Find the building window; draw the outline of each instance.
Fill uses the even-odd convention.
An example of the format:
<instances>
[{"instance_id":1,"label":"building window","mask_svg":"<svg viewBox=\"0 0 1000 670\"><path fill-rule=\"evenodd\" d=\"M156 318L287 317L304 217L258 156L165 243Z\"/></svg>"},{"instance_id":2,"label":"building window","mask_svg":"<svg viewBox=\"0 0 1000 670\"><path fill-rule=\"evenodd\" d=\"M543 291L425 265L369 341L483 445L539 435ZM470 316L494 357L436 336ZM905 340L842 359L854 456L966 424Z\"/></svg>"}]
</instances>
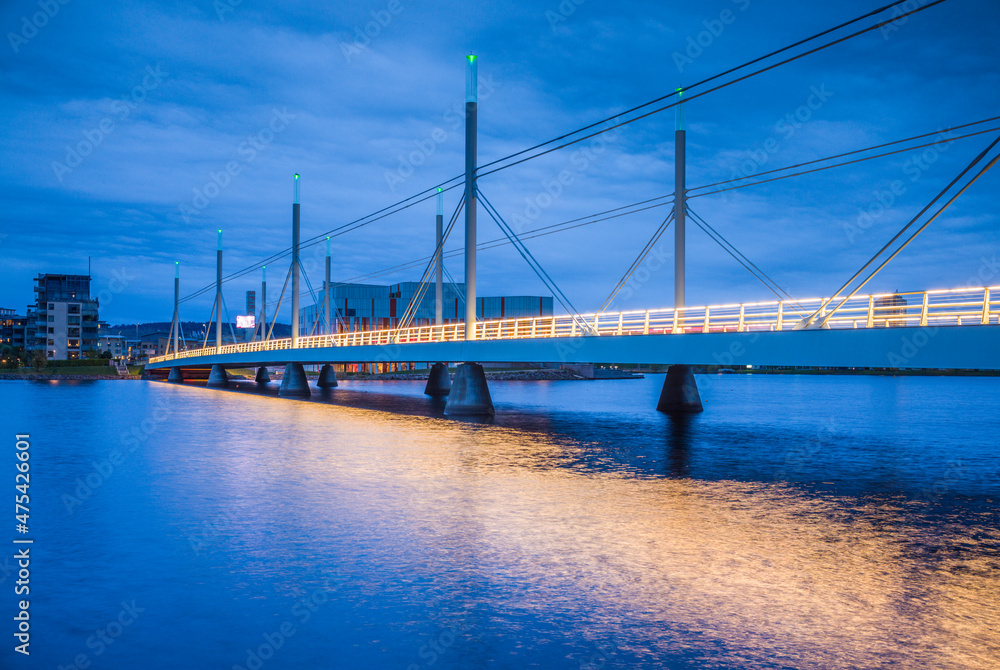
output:
<instances>
[{"instance_id":1,"label":"building window","mask_svg":"<svg viewBox=\"0 0 1000 670\"><path fill-rule=\"evenodd\" d=\"M47 318L47 322L54 322L54 317L53 315L49 315Z\"/></svg>"},{"instance_id":2,"label":"building window","mask_svg":"<svg viewBox=\"0 0 1000 670\"><path fill-rule=\"evenodd\" d=\"M52 303L48 303L47 308L49 310L55 309L54 308L54 304Z\"/></svg>"}]
</instances>

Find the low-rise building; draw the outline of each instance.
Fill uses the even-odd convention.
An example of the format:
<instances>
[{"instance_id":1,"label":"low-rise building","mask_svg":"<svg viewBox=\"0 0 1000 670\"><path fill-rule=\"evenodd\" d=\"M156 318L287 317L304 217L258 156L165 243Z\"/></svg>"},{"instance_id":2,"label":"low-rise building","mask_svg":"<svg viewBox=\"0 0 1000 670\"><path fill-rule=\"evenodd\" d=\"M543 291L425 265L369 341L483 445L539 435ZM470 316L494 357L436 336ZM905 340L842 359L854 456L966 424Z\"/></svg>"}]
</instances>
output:
<instances>
[{"instance_id":1,"label":"low-rise building","mask_svg":"<svg viewBox=\"0 0 1000 670\"><path fill-rule=\"evenodd\" d=\"M0 308L0 345L9 345L15 348L24 348L26 345L26 332L28 317L17 315L14 309Z\"/></svg>"},{"instance_id":2,"label":"low-rise building","mask_svg":"<svg viewBox=\"0 0 1000 670\"><path fill-rule=\"evenodd\" d=\"M98 351L102 353L109 352L114 360L121 359L126 357L128 352L125 337L121 335L101 335L98 339Z\"/></svg>"}]
</instances>

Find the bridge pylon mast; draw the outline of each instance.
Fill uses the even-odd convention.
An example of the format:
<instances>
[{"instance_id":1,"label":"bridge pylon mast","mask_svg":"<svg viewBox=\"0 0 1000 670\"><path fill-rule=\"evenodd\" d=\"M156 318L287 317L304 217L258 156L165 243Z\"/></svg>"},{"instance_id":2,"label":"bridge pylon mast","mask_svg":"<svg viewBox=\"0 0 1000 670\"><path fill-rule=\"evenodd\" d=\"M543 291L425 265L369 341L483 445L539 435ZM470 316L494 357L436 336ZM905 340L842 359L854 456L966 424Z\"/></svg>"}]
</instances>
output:
<instances>
[{"instance_id":1,"label":"bridge pylon mast","mask_svg":"<svg viewBox=\"0 0 1000 670\"><path fill-rule=\"evenodd\" d=\"M261 341L267 339L267 313L266 306L267 297L266 264L262 269L261 299L260 324Z\"/></svg>"},{"instance_id":2,"label":"bridge pylon mast","mask_svg":"<svg viewBox=\"0 0 1000 670\"><path fill-rule=\"evenodd\" d=\"M222 298L222 274L223 258L222 235L222 229L218 229L217 258L216 309L216 353L220 353L222 345L222 313L223 309Z\"/></svg>"},{"instance_id":3,"label":"bridge pylon mast","mask_svg":"<svg viewBox=\"0 0 1000 670\"><path fill-rule=\"evenodd\" d=\"M324 296L324 310L325 334L332 334L331 325L331 246L330 237L327 235L326 242L325 273Z\"/></svg>"},{"instance_id":4,"label":"bridge pylon mast","mask_svg":"<svg viewBox=\"0 0 1000 670\"><path fill-rule=\"evenodd\" d=\"M443 225L443 189L438 187L437 194L436 235L436 257L435 264L436 268L435 293L435 325L440 326L444 325L443 312L443 251L442 247Z\"/></svg>"},{"instance_id":5,"label":"bridge pylon mast","mask_svg":"<svg viewBox=\"0 0 1000 670\"><path fill-rule=\"evenodd\" d=\"M172 320L173 352L175 355L179 353L179 336L180 332L179 311L179 261L175 261L174 298L174 311Z\"/></svg>"},{"instance_id":6,"label":"bridge pylon mast","mask_svg":"<svg viewBox=\"0 0 1000 670\"><path fill-rule=\"evenodd\" d=\"M292 259L291 263L292 283L292 298L291 339L292 348L298 348L299 326L299 286L300 274L299 269L300 223L300 199L299 174L295 173L293 178L294 184L294 196L292 214Z\"/></svg>"},{"instance_id":7,"label":"bridge pylon mast","mask_svg":"<svg viewBox=\"0 0 1000 670\"><path fill-rule=\"evenodd\" d=\"M476 292L476 253L477 235L476 212L476 182L477 144L477 102L478 96L477 57L470 53L467 57L465 140L465 273L466 293L465 316L465 340L476 340L477 290Z\"/></svg>"},{"instance_id":8,"label":"bridge pylon mast","mask_svg":"<svg viewBox=\"0 0 1000 670\"><path fill-rule=\"evenodd\" d=\"M685 284L686 210L686 135L684 117L684 104L677 105L675 137L675 181L674 204L674 239L675 243L674 284L674 303L675 309L685 308ZM677 89L678 99L682 97L682 89Z\"/></svg>"},{"instance_id":9,"label":"bridge pylon mast","mask_svg":"<svg viewBox=\"0 0 1000 670\"><path fill-rule=\"evenodd\" d=\"M678 103L676 108L674 220L675 243L674 316L673 333L684 333L683 309L685 306L685 297L686 195L686 137L684 111L684 106L681 101L683 93L682 88L677 88ZM693 373L690 366L685 364L672 364L668 368L657 406L658 411L673 414L689 414L703 411L703 407Z\"/></svg>"}]
</instances>

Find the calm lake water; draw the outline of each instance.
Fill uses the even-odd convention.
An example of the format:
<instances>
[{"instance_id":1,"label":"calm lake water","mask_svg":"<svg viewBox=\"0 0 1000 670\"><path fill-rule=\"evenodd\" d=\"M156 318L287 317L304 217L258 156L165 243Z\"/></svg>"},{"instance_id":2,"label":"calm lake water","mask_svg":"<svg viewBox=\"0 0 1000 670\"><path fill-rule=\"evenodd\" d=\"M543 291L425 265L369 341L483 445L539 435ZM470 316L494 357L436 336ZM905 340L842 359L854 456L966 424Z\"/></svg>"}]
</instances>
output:
<instances>
[{"instance_id":1,"label":"calm lake water","mask_svg":"<svg viewBox=\"0 0 1000 670\"><path fill-rule=\"evenodd\" d=\"M492 422L444 419L441 404L422 395L423 382L346 382L325 397L291 401L245 386L231 392L156 382L1 382L4 495L14 493L14 433L31 433L32 639L30 660L13 652L14 574L10 569L13 506L8 507L0 567L1 668L69 668L81 658L95 668L679 668L998 668L1000 656L1000 379L731 376L698 377L706 412L682 422L654 411L663 376L619 382L490 382L499 416Z\"/></svg>"}]
</instances>

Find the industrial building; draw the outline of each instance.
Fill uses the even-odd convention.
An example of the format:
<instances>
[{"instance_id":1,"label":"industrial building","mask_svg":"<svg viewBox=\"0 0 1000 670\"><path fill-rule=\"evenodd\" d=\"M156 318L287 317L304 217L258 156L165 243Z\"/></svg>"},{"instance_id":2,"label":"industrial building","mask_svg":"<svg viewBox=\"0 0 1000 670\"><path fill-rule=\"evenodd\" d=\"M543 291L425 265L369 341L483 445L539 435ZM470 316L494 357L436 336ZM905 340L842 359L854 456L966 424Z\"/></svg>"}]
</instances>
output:
<instances>
[{"instance_id":1,"label":"industrial building","mask_svg":"<svg viewBox=\"0 0 1000 670\"><path fill-rule=\"evenodd\" d=\"M403 282L391 285L331 283L331 321L336 323L335 332L367 330L396 327L419 289L419 282ZM553 315L553 297L535 296L499 296L477 298L477 319L521 318ZM442 283L443 320L447 324L465 321L465 283ZM317 294L317 303L300 309L299 318L300 334L322 333L324 319L323 290ZM422 326L435 324L435 286L428 286L415 312L411 325Z\"/></svg>"}]
</instances>

